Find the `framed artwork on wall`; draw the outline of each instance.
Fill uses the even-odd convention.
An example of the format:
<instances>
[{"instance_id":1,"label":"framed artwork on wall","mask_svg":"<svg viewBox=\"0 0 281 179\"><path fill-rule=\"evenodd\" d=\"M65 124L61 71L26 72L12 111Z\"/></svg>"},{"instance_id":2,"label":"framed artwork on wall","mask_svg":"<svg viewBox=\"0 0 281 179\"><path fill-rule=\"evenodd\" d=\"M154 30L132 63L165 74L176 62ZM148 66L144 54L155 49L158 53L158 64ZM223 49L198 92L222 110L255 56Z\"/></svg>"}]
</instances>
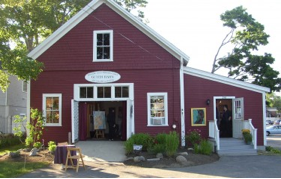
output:
<instances>
[{"instance_id":1,"label":"framed artwork on wall","mask_svg":"<svg viewBox=\"0 0 281 179\"><path fill-rule=\"evenodd\" d=\"M194 126L206 126L206 108L191 108L191 125Z\"/></svg>"}]
</instances>

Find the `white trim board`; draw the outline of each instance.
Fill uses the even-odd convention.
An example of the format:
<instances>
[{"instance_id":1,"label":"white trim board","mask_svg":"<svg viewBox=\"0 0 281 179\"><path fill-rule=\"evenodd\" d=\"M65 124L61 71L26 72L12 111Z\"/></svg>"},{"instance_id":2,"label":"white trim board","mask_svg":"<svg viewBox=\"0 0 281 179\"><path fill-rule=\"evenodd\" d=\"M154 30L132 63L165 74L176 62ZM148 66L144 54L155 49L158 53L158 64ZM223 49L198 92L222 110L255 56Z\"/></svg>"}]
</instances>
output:
<instances>
[{"instance_id":1,"label":"white trim board","mask_svg":"<svg viewBox=\"0 0 281 179\"><path fill-rule=\"evenodd\" d=\"M187 61L189 60L189 56L184 53L171 43L141 21L112 0L93 0L74 16L58 29L52 34L33 50L27 56L36 59L53 45L73 28L77 25L100 6L104 3L113 10L137 28L170 53L179 60L183 59Z\"/></svg>"},{"instance_id":2,"label":"white trim board","mask_svg":"<svg viewBox=\"0 0 281 179\"><path fill-rule=\"evenodd\" d=\"M246 89L252 91L258 92L259 93L270 92L270 89L266 87L264 87L249 83L229 78L223 76L200 70L188 67L183 67L184 69L184 73L190 75L210 80L217 82L222 83L240 88Z\"/></svg>"}]
</instances>

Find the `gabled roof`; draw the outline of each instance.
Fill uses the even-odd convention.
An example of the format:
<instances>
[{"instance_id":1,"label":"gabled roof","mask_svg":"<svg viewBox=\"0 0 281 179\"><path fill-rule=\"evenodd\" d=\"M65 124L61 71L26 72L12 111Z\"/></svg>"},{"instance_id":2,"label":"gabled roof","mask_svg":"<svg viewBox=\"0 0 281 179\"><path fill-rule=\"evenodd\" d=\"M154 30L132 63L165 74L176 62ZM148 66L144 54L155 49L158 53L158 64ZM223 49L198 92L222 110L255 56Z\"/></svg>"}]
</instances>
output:
<instances>
[{"instance_id":1,"label":"gabled roof","mask_svg":"<svg viewBox=\"0 0 281 179\"><path fill-rule=\"evenodd\" d=\"M86 6L68 21L63 25L59 28L39 45L27 55L35 60L67 33L79 23L104 3L105 4L141 31L157 43L179 60L188 62L189 56L187 55L152 29L141 21L112 0L93 0Z\"/></svg>"},{"instance_id":2,"label":"gabled roof","mask_svg":"<svg viewBox=\"0 0 281 179\"><path fill-rule=\"evenodd\" d=\"M183 69L185 74L186 74L202 78L213 81L237 87L261 93L266 92L270 92L270 89L266 87L264 87L257 85L241 81L230 78L223 76L200 70L188 67L184 67Z\"/></svg>"}]
</instances>

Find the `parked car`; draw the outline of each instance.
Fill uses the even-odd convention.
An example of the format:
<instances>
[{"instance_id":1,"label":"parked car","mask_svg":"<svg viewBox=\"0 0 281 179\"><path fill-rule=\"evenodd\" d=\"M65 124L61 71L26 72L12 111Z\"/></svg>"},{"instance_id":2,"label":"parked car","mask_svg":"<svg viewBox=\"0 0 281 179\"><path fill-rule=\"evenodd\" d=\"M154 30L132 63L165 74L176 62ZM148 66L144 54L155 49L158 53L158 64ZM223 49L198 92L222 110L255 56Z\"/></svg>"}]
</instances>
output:
<instances>
[{"instance_id":1,"label":"parked car","mask_svg":"<svg viewBox=\"0 0 281 179\"><path fill-rule=\"evenodd\" d=\"M281 125L281 119L274 121L274 125Z\"/></svg>"},{"instance_id":2,"label":"parked car","mask_svg":"<svg viewBox=\"0 0 281 179\"><path fill-rule=\"evenodd\" d=\"M273 125L274 123L274 122L268 119L267 121L266 119L266 125Z\"/></svg>"},{"instance_id":3,"label":"parked car","mask_svg":"<svg viewBox=\"0 0 281 179\"><path fill-rule=\"evenodd\" d=\"M270 126L266 128L266 133L268 137L270 134L281 134L281 125L273 125L275 126Z\"/></svg>"}]
</instances>

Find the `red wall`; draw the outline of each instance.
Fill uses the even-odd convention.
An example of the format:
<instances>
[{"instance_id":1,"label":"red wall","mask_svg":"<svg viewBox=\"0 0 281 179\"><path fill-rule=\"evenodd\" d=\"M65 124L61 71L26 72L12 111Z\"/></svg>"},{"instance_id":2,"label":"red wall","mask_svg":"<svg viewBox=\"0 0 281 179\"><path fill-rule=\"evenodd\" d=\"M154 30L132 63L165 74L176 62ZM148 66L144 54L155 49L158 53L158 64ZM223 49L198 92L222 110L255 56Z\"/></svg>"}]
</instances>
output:
<instances>
[{"instance_id":1,"label":"red wall","mask_svg":"<svg viewBox=\"0 0 281 179\"><path fill-rule=\"evenodd\" d=\"M56 43L38 58L38 60L44 62L45 66L44 72L40 74L39 79L31 82L31 107L42 109L42 93L62 93L62 127L46 127L43 138L47 141L54 140L58 142L67 141L68 132L71 132L71 99L73 99L73 84L90 83L85 80L84 76L90 72L102 70L108 70L116 72L121 75L121 79L115 83L134 83L135 107L135 133L146 132L153 134L170 131L172 127L147 127L147 92L168 92L168 110L169 124L171 125L175 119L180 121L179 73L180 62L169 53L105 5L102 5L63 37ZM114 37L114 62L107 62L93 63L93 30L110 30L113 29Z\"/></svg>"},{"instance_id":2,"label":"red wall","mask_svg":"<svg viewBox=\"0 0 281 179\"><path fill-rule=\"evenodd\" d=\"M207 121L210 120L214 120L213 109L214 109L213 102L213 96L227 96L244 97L244 115L245 119L251 118L253 123L254 127L258 129L258 145L263 145L263 115L262 94L244 89L220 83L189 75L186 74L184 78L185 84L185 107L186 113L185 111L186 125L186 131L191 130L196 128L201 130L203 136L208 137L208 121L207 126L197 127L191 127L191 108L206 108L207 117ZM210 99L211 101L210 106L206 105L206 100Z\"/></svg>"}]
</instances>

